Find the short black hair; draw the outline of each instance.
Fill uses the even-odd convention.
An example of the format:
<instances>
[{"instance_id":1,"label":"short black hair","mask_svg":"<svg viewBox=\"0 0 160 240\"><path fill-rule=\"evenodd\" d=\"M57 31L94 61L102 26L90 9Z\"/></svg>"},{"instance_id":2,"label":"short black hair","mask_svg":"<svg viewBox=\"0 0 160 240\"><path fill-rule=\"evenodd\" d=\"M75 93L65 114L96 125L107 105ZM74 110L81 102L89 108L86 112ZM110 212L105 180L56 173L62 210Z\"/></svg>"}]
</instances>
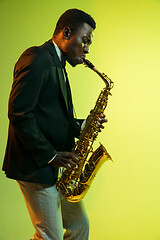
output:
<instances>
[{"instance_id":1,"label":"short black hair","mask_svg":"<svg viewBox=\"0 0 160 240\"><path fill-rule=\"evenodd\" d=\"M56 35L62 30L66 27L71 27L69 28L73 31L71 32L76 32L76 30L80 27L85 23L86 23L92 27L94 31L95 27L96 29L96 24L93 18L88 14L81 10L75 9L69 9L61 15L56 25L56 27L53 35Z\"/></svg>"}]
</instances>

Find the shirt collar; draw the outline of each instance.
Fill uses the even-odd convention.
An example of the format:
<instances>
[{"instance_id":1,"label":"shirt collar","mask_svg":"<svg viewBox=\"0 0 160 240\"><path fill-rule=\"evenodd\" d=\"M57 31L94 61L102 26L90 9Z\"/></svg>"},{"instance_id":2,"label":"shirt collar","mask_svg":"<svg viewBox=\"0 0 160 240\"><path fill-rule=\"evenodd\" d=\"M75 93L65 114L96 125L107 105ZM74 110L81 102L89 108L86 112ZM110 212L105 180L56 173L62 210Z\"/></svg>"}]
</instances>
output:
<instances>
[{"instance_id":1,"label":"shirt collar","mask_svg":"<svg viewBox=\"0 0 160 240\"><path fill-rule=\"evenodd\" d=\"M62 53L58 46L57 45L53 40L52 38L52 41L54 45L58 56L60 60L61 62L62 60Z\"/></svg>"}]
</instances>

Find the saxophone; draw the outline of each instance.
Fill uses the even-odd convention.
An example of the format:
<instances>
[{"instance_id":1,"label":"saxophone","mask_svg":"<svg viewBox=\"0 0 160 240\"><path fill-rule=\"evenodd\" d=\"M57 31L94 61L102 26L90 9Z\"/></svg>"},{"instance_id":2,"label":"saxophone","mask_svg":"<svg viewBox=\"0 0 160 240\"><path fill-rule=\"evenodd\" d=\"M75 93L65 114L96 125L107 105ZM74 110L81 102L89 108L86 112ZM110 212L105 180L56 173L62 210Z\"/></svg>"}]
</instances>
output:
<instances>
[{"instance_id":1,"label":"saxophone","mask_svg":"<svg viewBox=\"0 0 160 240\"><path fill-rule=\"evenodd\" d=\"M61 176L57 181L57 188L61 193L64 198L71 202L77 202L84 198L88 191L98 171L104 162L108 160L113 160L103 145L100 142L100 146L93 152L93 143L96 139L100 130L97 124L98 119L104 111L107 105L108 101L108 96L111 95L110 91L114 85L112 81L108 76L103 73L100 73L90 61L84 58L84 66L88 67L94 71L102 78L105 83L105 88L101 91L99 96L96 102L94 109L91 110L89 116L87 117L85 126L83 130L80 135L79 140L75 144L72 150L72 153L76 154L80 159L77 165L69 170L64 170Z\"/></svg>"}]
</instances>

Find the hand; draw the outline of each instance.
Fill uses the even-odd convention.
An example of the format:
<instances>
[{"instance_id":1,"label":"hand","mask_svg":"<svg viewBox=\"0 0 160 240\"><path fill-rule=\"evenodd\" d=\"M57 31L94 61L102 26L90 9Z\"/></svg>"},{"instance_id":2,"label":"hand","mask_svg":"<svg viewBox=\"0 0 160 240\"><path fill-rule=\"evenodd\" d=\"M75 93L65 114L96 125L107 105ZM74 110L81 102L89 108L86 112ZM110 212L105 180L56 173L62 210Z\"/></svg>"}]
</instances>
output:
<instances>
[{"instance_id":1,"label":"hand","mask_svg":"<svg viewBox=\"0 0 160 240\"><path fill-rule=\"evenodd\" d=\"M97 126L99 127L99 132L101 132L101 129L104 129L104 126L102 124L108 121L105 117L104 113L103 115L102 113L101 115L97 122Z\"/></svg>"},{"instance_id":2,"label":"hand","mask_svg":"<svg viewBox=\"0 0 160 240\"><path fill-rule=\"evenodd\" d=\"M78 156L70 152L58 152L56 156L50 164L56 167L64 167L69 170L73 167L76 166L79 161L79 160Z\"/></svg>"}]
</instances>

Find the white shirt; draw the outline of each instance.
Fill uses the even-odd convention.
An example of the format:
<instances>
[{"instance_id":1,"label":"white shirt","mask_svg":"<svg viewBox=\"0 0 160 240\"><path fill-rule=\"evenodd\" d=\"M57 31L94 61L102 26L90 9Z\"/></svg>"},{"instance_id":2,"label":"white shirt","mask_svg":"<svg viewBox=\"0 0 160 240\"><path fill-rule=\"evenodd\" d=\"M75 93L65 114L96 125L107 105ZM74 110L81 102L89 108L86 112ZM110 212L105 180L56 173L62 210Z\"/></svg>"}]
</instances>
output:
<instances>
[{"instance_id":1,"label":"white shirt","mask_svg":"<svg viewBox=\"0 0 160 240\"><path fill-rule=\"evenodd\" d=\"M61 62L62 58L62 52L61 51L55 42L52 40L52 41L54 45L58 56Z\"/></svg>"}]
</instances>

